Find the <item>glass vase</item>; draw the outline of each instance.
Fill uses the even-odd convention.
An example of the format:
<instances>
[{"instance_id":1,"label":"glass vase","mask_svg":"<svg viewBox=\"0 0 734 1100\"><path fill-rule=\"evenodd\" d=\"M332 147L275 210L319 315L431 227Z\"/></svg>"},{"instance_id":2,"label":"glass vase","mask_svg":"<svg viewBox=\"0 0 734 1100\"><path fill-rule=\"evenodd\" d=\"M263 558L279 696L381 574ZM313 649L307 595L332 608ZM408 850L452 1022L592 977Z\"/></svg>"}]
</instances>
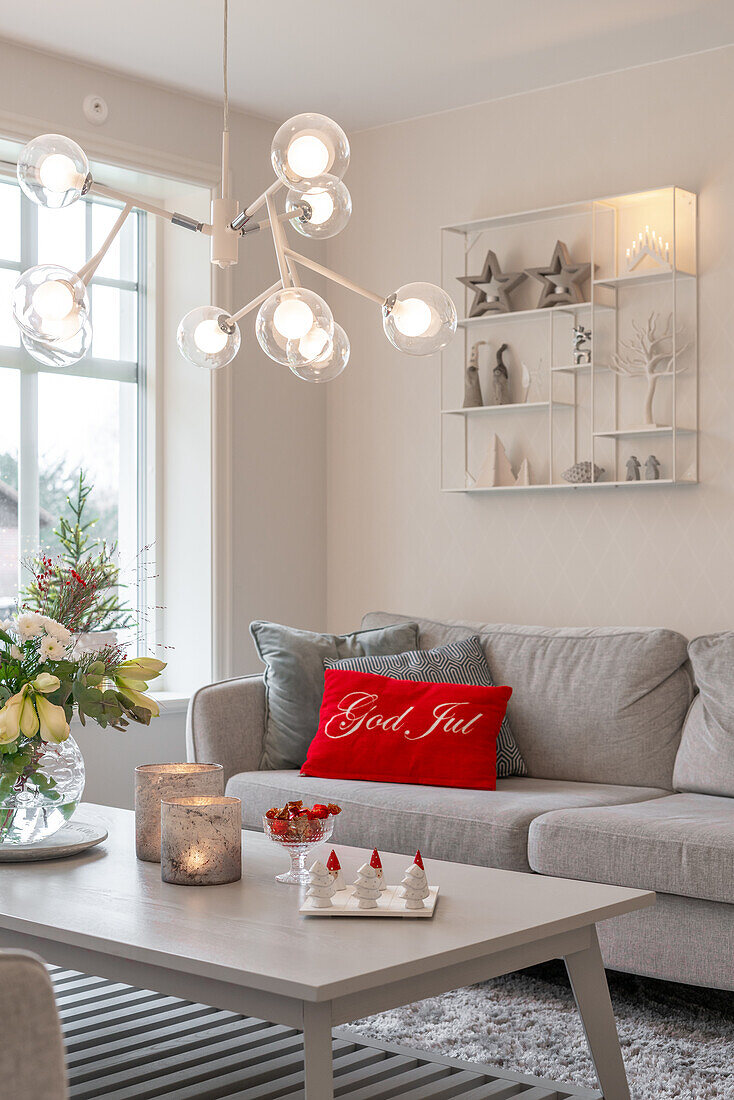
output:
<instances>
[{"instance_id":1,"label":"glass vase","mask_svg":"<svg viewBox=\"0 0 734 1100\"><path fill-rule=\"evenodd\" d=\"M81 751L73 737L69 736L62 744L45 743L38 738L22 739L19 748L13 753L0 753L0 844L29 844L45 840L56 832L72 817L81 798L85 782L85 770Z\"/></svg>"}]
</instances>

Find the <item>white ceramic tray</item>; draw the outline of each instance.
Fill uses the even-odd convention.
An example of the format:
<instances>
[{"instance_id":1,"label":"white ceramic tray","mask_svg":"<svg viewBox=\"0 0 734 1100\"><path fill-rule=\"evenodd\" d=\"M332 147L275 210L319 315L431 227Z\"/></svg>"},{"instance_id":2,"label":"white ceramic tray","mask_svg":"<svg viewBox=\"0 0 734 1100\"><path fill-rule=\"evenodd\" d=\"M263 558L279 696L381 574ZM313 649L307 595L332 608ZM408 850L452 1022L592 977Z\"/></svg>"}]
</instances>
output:
<instances>
[{"instance_id":1,"label":"white ceramic tray","mask_svg":"<svg viewBox=\"0 0 734 1100\"><path fill-rule=\"evenodd\" d=\"M438 886L429 887L429 895L424 900L424 909L406 909L405 899L399 895L400 885L387 886L378 899L376 908L364 909L359 908L354 886L350 885L334 894L331 899L332 903L331 907L319 908L313 905L311 897L307 897L299 912L308 916L341 917L347 916L417 918L431 918L435 910L439 890Z\"/></svg>"},{"instance_id":2,"label":"white ceramic tray","mask_svg":"<svg viewBox=\"0 0 734 1100\"><path fill-rule=\"evenodd\" d=\"M91 814L85 813L84 809L79 809L73 819L51 836L40 842L28 844L10 844L0 845L0 863L38 861L62 858L78 854L102 843L109 836L105 825Z\"/></svg>"}]
</instances>

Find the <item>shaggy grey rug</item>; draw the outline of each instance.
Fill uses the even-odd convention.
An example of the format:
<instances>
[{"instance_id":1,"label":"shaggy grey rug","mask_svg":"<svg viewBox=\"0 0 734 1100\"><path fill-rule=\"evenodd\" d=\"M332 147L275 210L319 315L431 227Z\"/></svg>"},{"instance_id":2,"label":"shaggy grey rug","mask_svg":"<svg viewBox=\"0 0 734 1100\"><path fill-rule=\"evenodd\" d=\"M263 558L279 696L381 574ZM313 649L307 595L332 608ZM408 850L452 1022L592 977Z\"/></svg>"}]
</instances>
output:
<instances>
[{"instance_id":1,"label":"shaggy grey rug","mask_svg":"<svg viewBox=\"0 0 734 1100\"><path fill-rule=\"evenodd\" d=\"M350 1025L353 1032L388 1042L401 1043L515 1071L594 1088L597 1082L562 962L546 964L362 1020ZM633 1100L734 1100L734 994L700 989L610 972L608 978Z\"/></svg>"}]
</instances>

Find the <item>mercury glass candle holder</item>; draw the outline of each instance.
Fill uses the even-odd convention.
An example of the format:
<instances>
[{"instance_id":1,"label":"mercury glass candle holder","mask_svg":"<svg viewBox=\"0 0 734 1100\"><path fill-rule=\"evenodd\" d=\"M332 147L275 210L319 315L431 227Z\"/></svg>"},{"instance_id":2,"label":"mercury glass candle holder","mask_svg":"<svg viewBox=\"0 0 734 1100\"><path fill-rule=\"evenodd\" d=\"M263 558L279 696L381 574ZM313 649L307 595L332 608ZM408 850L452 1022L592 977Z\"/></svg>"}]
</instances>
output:
<instances>
[{"instance_id":1,"label":"mercury glass candle holder","mask_svg":"<svg viewBox=\"0 0 734 1100\"><path fill-rule=\"evenodd\" d=\"M224 796L224 770L222 765L209 763L185 763L142 764L135 769L135 808L136 854L138 859L153 862L161 862L161 802L163 798L202 796Z\"/></svg>"},{"instance_id":2,"label":"mercury glass candle holder","mask_svg":"<svg viewBox=\"0 0 734 1100\"><path fill-rule=\"evenodd\" d=\"M201 797L164 798L161 803L161 877L164 882L178 885L201 886L230 883L241 879L241 802L240 798L225 796Z\"/></svg>"}]
</instances>

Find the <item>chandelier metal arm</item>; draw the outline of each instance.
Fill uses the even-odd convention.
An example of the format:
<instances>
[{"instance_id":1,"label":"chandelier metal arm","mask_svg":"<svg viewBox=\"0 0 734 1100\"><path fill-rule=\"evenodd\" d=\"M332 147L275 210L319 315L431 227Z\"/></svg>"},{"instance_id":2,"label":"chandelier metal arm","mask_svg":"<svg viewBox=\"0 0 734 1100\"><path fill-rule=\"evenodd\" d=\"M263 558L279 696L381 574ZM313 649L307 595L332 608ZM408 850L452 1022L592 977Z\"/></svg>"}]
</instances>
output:
<instances>
[{"instance_id":1,"label":"chandelier metal arm","mask_svg":"<svg viewBox=\"0 0 734 1100\"><path fill-rule=\"evenodd\" d=\"M242 229L247 222L266 202L268 196L273 195L285 185L280 180L276 180L247 207L236 216L230 224L230 228L236 231Z\"/></svg>"},{"instance_id":2,"label":"chandelier metal arm","mask_svg":"<svg viewBox=\"0 0 734 1100\"><path fill-rule=\"evenodd\" d=\"M104 197L113 199L135 207L172 223L191 230L201 232L206 235L211 235L212 229L211 225L177 212L173 212L126 193L96 182L92 184L91 190Z\"/></svg>"},{"instance_id":3,"label":"chandelier metal arm","mask_svg":"<svg viewBox=\"0 0 734 1100\"><path fill-rule=\"evenodd\" d=\"M287 243L282 225L279 221L274 199L271 194L266 193L265 200L269 218L271 233L275 250L278 267L283 287L294 286L294 281L286 257Z\"/></svg>"},{"instance_id":4,"label":"chandelier metal arm","mask_svg":"<svg viewBox=\"0 0 734 1100\"><path fill-rule=\"evenodd\" d=\"M282 282L279 280L271 286L239 310L229 316L228 320L233 323L238 321L248 313L261 305L269 296L282 288Z\"/></svg>"},{"instance_id":5,"label":"chandelier metal arm","mask_svg":"<svg viewBox=\"0 0 734 1100\"><path fill-rule=\"evenodd\" d=\"M308 268L318 274L383 307L387 299L385 295L379 295L360 286L347 278L336 273L330 269L287 247L284 250L286 259L293 260L297 264Z\"/></svg>"},{"instance_id":6,"label":"chandelier metal arm","mask_svg":"<svg viewBox=\"0 0 734 1100\"><path fill-rule=\"evenodd\" d=\"M108 251L112 243L119 233L132 209L132 203L127 203L119 215L105 240L99 249L79 270L77 275L88 286L92 278Z\"/></svg>"},{"instance_id":7,"label":"chandelier metal arm","mask_svg":"<svg viewBox=\"0 0 734 1100\"><path fill-rule=\"evenodd\" d=\"M241 236L245 236L256 233L269 227L271 223L269 217L258 222L246 223L240 231ZM286 211L277 215L277 219L282 222L294 221L305 217L305 210L301 208L297 210ZM308 204L303 203L304 207Z\"/></svg>"}]
</instances>

